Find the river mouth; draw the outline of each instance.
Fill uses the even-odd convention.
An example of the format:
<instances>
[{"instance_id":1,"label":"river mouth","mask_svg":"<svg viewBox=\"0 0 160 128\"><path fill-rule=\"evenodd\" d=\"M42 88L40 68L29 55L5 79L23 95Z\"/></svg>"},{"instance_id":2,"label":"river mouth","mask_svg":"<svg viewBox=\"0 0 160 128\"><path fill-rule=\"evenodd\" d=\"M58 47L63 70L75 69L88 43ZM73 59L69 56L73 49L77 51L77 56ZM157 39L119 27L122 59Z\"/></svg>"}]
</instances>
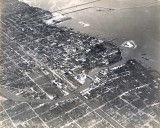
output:
<instances>
[{"instance_id":1,"label":"river mouth","mask_svg":"<svg viewBox=\"0 0 160 128\"><path fill-rule=\"evenodd\" d=\"M160 71L160 61L159 57L160 39L159 34L160 36L160 18L159 14L160 10L159 1L151 0L142 0L138 1L138 0L134 1L128 0L118 0L114 1L114 2L110 0L106 1L102 0L95 1L87 0L72 0L69 2L66 0L57 0L59 1L48 0L44 2L43 0L19 0L27 3L32 6L39 7L46 10L59 13L71 18L73 18L57 25L62 26L66 26L74 28L75 31L79 31L83 33L98 37L106 40L110 39L119 38L115 42L115 44L125 51L126 57L129 58L129 57L137 59L143 62L147 66ZM127 41L130 40L134 40L137 46L132 53L132 51L122 47L121 46L123 42Z\"/></svg>"},{"instance_id":2,"label":"river mouth","mask_svg":"<svg viewBox=\"0 0 160 128\"><path fill-rule=\"evenodd\" d=\"M2 111L0 110L2 115L0 127L20 127L25 128L40 127L41 123L45 127L62 127L69 128L74 127L86 128L101 127L106 128L110 127L121 128L151 127L155 128L159 127L160 122L159 118L160 102L160 73L145 67L151 67L155 70L158 63L159 35L159 15L158 17L159 6L157 2L153 1L138 1L140 2L125 0L117 0L118 4L109 0L108 1L98 0L82 3L63 6L64 2L61 2L62 6L52 13L44 10L49 10L49 5L52 6L48 0L46 3L28 6L28 4L21 3L16 0L3 0L5 4L1 6L3 11L1 20L2 26L2 65L3 71L0 89L0 99ZM62 22L60 20L53 25L52 22L57 20L57 17L63 17L63 15L73 18ZM44 4L48 9L41 6ZM44 9L31 7L36 6ZM156 66L150 64L157 64Z\"/></svg>"}]
</instances>

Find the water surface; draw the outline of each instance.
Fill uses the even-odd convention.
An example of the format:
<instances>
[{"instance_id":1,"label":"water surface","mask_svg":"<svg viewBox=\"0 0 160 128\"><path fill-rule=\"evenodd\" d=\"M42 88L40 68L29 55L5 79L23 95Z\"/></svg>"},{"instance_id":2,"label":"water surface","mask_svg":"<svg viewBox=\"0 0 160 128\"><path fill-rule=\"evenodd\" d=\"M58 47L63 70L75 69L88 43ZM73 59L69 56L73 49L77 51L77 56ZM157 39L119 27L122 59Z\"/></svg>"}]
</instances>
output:
<instances>
[{"instance_id":1,"label":"water surface","mask_svg":"<svg viewBox=\"0 0 160 128\"><path fill-rule=\"evenodd\" d=\"M64 26L64 25L68 26L73 27L75 31L79 31L93 36L97 36L104 39L108 39L119 38L115 42L116 45L121 46L122 43L127 40L134 40L138 46L136 49L132 50L127 49L123 50L125 48L121 47L123 51L124 56L128 59L135 58L143 62L147 66L160 71L159 65L160 63L160 51L159 53L160 45L160 14L159 16L160 8L160 2L153 0L102 0L88 4L83 4L85 3L91 2L91 0L34 0L21 0L28 3L33 6L39 7L52 12L63 9L62 11L57 12L63 14L72 18L72 19L59 24L60 25ZM140 57L145 53L145 57L151 61L146 60ZM90 25L85 27L81 24L79 24L82 22ZM74 6L77 5L82 5L84 6Z\"/></svg>"}]
</instances>

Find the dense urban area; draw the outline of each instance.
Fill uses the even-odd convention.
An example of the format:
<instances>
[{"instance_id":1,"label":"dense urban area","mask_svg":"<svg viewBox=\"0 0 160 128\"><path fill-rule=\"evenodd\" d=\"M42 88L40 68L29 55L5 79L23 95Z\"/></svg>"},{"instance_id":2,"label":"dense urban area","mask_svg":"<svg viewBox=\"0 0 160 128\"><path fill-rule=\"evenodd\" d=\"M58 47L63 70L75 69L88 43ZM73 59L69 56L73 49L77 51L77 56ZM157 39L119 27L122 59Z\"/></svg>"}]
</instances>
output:
<instances>
[{"instance_id":1,"label":"dense urban area","mask_svg":"<svg viewBox=\"0 0 160 128\"><path fill-rule=\"evenodd\" d=\"M1 106L0 113L0 127L3 128L74 128L160 128L160 98L159 94L160 82L160 76L159 72L146 67L137 60L135 59L124 60L119 46L114 45L114 39L104 40L79 32L74 31L72 28L65 26L61 27L56 25L58 23L63 21L52 20L52 24L49 23L54 15L50 12L36 7L32 7L25 3L14 0L2 0L1 9L1 51L2 56L0 61L2 70L0 87L2 91L0 93Z\"/></svg>"}]
</instances>

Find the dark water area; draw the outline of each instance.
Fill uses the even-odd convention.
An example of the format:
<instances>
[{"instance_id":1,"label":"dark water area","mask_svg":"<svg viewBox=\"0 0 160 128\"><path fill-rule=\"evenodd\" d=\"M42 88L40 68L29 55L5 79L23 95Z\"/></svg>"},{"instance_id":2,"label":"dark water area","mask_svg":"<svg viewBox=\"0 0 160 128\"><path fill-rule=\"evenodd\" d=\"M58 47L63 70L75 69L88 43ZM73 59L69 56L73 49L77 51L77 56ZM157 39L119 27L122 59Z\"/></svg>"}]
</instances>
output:
<instances>
[{"instance_id":1,"label":"dark water area","mask_svg":"<svg viewBox=\"0 0 160 128\"><path fill-rule=\"evenodd\" d=\"M87 3L92 1L90 0L55 0L57 1L49 0L45 1L41 0L26 0L26 2L33 6L39 7L52 12L57 12L57 10L63 9L62 11L58 11L58 13L63 14L73 19L66 21L59 24L61 26L68 26L74 28L75 31L78 31L107 40L110 39L119 38L115 42L116 45L119 46L124 53L124 58L128 59L133 58L142 61L144 65L160 71L159 65L160 63L159 55L160 43L160 14L159 16L160 8L160 2L153 0L133 0L135 1L127 0L117 0L113 2L112 0L104 0L96 1L92 3ZM122 47L121 46L122 43L128 40L134 40L137 46L137 49L130 49ZM84 26L85 23L88 26ZM75 6L80 5L82 6Z\"/></svg>"}]
</instances>

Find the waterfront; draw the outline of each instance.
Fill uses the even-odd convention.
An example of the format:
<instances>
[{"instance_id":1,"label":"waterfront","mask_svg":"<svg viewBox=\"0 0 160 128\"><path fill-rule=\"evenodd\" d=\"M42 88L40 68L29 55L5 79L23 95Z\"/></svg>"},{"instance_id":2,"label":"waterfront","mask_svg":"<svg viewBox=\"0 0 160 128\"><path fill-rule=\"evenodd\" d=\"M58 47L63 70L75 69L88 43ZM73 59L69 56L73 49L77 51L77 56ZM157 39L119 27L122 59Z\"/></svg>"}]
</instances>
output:
<instances>
[{"instance_id":1,"label":"waterfront","mask_svg":"<svg viewBox=\"0 0 160 128\"><path fill-rule=\"evenodd\" d=\"M160 2L153 0L133 0L135 1L127 0L117 0L113 2L112 0L102 0L80 6L74 7L76 5L82 5L80 4L91 2L90 0L69 0L71 1L65 0L53 1L49 0L45 1L45 3L41 0L35 1L27 0L31 5L40 7L47 10L54 12L57 10L65 9L57 12L72 18L72 19L59 24L61 26L65 25L74 28L75 31L79 31L89 35L98 37L106 40L110 39L119 38L114 43L119 46L125 41L130 40L134 40L138 47L132 51L127 49L123 50L125 55L127 59L130 58L134 58L138 60L142 61L145 66L150 67L159 71L160 71L160 61L159 57L160 55L159 51L160 45L160 14L159 16L160 8ZM88 27L84 27L78 22L83 22L90 25ZM64 8L73 7L73 8L66 9ZM125 49L122 46L121 49Z\"/></svg>"}]
</instances>

